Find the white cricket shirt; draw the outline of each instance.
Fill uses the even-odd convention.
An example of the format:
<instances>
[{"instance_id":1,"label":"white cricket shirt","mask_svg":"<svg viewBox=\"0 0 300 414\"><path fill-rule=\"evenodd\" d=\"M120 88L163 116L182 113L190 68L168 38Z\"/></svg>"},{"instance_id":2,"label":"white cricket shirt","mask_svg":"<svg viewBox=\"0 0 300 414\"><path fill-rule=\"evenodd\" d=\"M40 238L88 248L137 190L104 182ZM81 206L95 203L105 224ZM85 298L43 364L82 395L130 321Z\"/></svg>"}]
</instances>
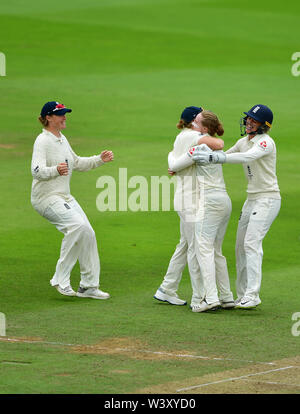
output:
<instances>
[{"instance_id":1,"label":"white cricket shirt","mask_svg":"<svg viewBox=\"0 0 300 414\"><path fill-rule=\"evenodd\" d=\"M275 143L269 135L265 134L260 134L249 140L248 136L242 138L232 147L226 151L226 163L242 163L246 177L248 181L247 194L248 192L248 199L256 199L265 197L279 199L281 198L276 173L276 148Z\"/></svg>"},{"instance_id":2,"label":"white cricket shirt","mask_svg":"<svg viewBox=\"0 0 300 414\"><path fill-rule=\"evenodd\" d=\"M46 207L59 196L68 201L74 199L70 193L70 181L73 170L86 171L98 167L104 163L99 155L88 157L80 157L74 153L66 137L62 133L59 138L44 128L43 131L36 139L34 145L31 166L31 170L33 177L31 196L31 202L34 207L43 214ZM66 176L60 176L57 170L57 165L67 161L70 173Z\"/></svg>"},{"instance_id":3,"label":"white cricket shirt","mask_svg":"<svg viewBox=\"0 0 300 414\"><path fill-rule=\"evenodd\" d=\"M216 189L226 191L226 187L223 175L223 170L221 164L210 164L203 166L196 164L196 171L199 184L204 190L209 189Z\"/></svg>"},{"instance_id":4,"label":"white cricket shirt","mask_svg":"<svg viewBox=\"0 0 300 414\"><path fill-rule=\"evenodd\" d=\"M196 175L199 186L200 194L204 190L208 190L212 189L217 190L226 191L226 187L223 175L223 170L221 164L209 164L203 165L195 164L192 156L193 154L193 148L190 148L188 152L176 159L170 152L169 157L169 164L172 170L178 173L184 168L185 169L195 165L196 169ZM200 145L202 151L212 152L212 150L205 144ZM205 135L200 135L200 139L202 137Z\"/></svg>"},{"instance_id":5,"label":"white cricket shirt","mask_svg":"<svg viewBox=\"0 0 300 414\"><path fill-rule=\"evenodd\" d=\"M175 211L195 209L196 207L197 182L195 164L187 167L176 173L177 182L174 197L174 207ZM176 160L187 152L192 146L196 145L201 137L201 133L185 127L177 136L174 143L173 150L169 155L168 160L170 169L172 169L172 159Z\"/></svg>"}]
</instances>

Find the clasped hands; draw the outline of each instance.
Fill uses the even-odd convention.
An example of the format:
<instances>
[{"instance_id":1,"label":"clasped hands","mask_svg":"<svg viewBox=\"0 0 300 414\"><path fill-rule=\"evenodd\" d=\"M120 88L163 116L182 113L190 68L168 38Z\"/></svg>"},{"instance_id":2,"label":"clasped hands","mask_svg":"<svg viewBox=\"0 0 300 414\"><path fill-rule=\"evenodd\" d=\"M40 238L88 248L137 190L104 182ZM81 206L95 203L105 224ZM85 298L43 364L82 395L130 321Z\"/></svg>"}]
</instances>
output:
<instances>
[{"instance_id":1,"label":"clasped hands","mask_svg":"<svg viewBox=\"0 0 300 414\"><path fill-rule=\"evenodd\" d=\"M226 162L226 154L222 151L212 151L206 144L202 144L200 145L192 147L189 151L189 154L195 163L199 165L203 165L220 163L222 164Z\"/></svg>"}]
</instances>

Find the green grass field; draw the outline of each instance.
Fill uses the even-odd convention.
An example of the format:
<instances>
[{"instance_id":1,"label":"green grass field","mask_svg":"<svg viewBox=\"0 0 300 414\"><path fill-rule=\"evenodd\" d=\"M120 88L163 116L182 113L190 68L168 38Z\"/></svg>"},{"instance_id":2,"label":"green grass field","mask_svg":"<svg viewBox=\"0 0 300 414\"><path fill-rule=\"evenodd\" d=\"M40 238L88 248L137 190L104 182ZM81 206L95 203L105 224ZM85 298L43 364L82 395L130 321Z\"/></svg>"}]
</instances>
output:
<instances>
[{"instance_id":1,"label":"green grass field","mask_svg":"<svg viewBox=\"0 0 300 414\"><path fill-rule=\"evenodd\" d=\"M174 393L186 387L275 369L273 373L219 384L195 389L189 392L236 393L299 393L300 336L292 336L292 315L300 310L299 150L300 146L298 127L300 78L291 75L292 53L299 51L299 25L300 3L295 0L288 2L252 0L250 5L236 0L87 0L53 0L50 4L33 0L12 0L0 6L0 51L6 55L6 77L0 77L0 158L1 162L0 279L0 309L7 317L6 337L0 339L0 394L89 394ZM118 178L120 168L128 168L128 178L135 176L162 176L167 174L167 157L177 133L176 124L183 107L191 105L200 105L217 113L225 126L225 150L240 137L239 122L242 112L258 103L269 105L275 114L271 136L276 140L278 156L277 170L282 197L282 208L264 242L263 280L261 294L262 304L253 311L234 310L195 314L187 307L176 307L154 301L153 295L161 282L179 237L179 220L175 211L99 212L96 207L96 199L100 191L95 185L101 174ZM42 105L49 100L57 100L72 108L65 133L75 151L82 156L94 155L105 149L112 149L116 157L113 163L87 173L73 173L71 191L85 211L97 235L101 262L101 288L112 295L109 301L61 297L49 284L58 258L62 235L34 211L30 203L31 174L30 166L33 143L41 129L37 119ZM235 294L235 236L240 209L246 197L246 182L241 165L224 165L224 174L233 209L223 247L228 263L232 287ZM186 268L178 294L190 302L191 286ZM76 290L79 282L79 267L77 263L72 274L72 285ZM298 367L287 370L285 379L279 370L290 365Z\"/></svg>"}]
</instances>

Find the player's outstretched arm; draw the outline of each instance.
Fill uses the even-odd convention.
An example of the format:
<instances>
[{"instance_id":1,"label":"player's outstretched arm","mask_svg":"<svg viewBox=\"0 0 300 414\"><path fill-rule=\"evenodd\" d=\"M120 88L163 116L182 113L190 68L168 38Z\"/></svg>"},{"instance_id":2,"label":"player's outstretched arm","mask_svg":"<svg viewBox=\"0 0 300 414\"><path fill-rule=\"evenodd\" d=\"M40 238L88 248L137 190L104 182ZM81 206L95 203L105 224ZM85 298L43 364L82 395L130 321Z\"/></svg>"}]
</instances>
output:
<instances>
[{"instance_id":1,"label":"player's outstretched arm","mask_svg":"<svg viewBox=\"0 0 300 414\"><path fill-rule=\"evenodd\" d=\"M188 153L184 154L181 156L177 158L175 158L171 151L168 156L168 161L169 169L173 172L177 172L192 165L194 162L192 159L190 154Z\"/></svg>"},{"instance_id":2,"label":"player's outstretched arm","mask_svg":"<svg viewBox=\"0 0 300 414\"><path fill-rule=\"evenodd\" d=\"M273 149L270 144L268 147L264 147L256 144L254 147L249 150L245 152L230 153L226 153L226 163L235 164L246 163L251 162L258 159L263 157L272 151Z\"/></svg>"},{"instance_id":3,"label":"player's outstretched arm","mask_svg":"<svg viewBox=\"0 0 300 414\"><path fill-rule=\"evenodd\" d=\"M100 155L96 155L88 157L82 157L77 155L73 150L69 144L69 148L73 158L73 169L79 171L88 171L92 169L96 168L104 164L105 163L113 160L114 156L112 151L102 151ZM103 154L103 159L102 157Z\"/></svg>"},{"instance_id":4,"label":"player's outstretched arm","mask_svg":"<svg viewBox=\"0 0 300 414\"><path fill-rule=\"evenodd\" d=\"M214 150L223 150L224 146L224 141L220 138L212 137L208 135L203 135L198 141L198 145L205 144L211 149Z\"/></svg>"},{"instance_id":5,"label":"player's outstretched arm","mask_svg":"<svg viewBox=\"0 0 300 414\"><path fill-rule=\"evenodd\" d=\"M169 169L173 172L177 172L182 170L192 165L196 160L195 155L200 153L209 154L214 152L205 144L201 144L190 148L188 152L177 158L175 158L172 152L168 154L170 155L168 157Z\"/></svg>"},{"instance_id":6,"label":"player's outstretched arm","mask_svg":"<svg viewBox=\"0 0 300 414\"><path fill-rule=\"evenodd\" d=\"M273 143L263 140L255 144L253 148L245 152L238 152L232 153L228 152L216 151L209 154L207 152L201 151L193 155L193 159L196 163L201 165L210 164L220 163L239 164L248 163L263 157L273 151Z\"/></svg>"}]
</instances>

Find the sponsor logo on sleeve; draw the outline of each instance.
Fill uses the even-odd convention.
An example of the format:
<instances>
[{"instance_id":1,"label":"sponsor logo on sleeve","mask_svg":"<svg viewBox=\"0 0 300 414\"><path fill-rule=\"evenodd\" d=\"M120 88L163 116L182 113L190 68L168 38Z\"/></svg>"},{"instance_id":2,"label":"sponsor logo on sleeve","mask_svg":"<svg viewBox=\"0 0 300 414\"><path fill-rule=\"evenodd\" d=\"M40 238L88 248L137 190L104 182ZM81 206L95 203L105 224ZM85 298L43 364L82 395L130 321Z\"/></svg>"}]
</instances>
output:
<instances>
[{"instance_id":1,"label":"sponsor logo on sleeve","mask_svg":"<svg viewBox=\"0 0 300 414\"><path fill-rule=\"evenodd\" d=\"M261 141L259 144L260 148L264 150L267 148L267 143L264 139L264 141Z\"/></svg>"}]
</instances>

